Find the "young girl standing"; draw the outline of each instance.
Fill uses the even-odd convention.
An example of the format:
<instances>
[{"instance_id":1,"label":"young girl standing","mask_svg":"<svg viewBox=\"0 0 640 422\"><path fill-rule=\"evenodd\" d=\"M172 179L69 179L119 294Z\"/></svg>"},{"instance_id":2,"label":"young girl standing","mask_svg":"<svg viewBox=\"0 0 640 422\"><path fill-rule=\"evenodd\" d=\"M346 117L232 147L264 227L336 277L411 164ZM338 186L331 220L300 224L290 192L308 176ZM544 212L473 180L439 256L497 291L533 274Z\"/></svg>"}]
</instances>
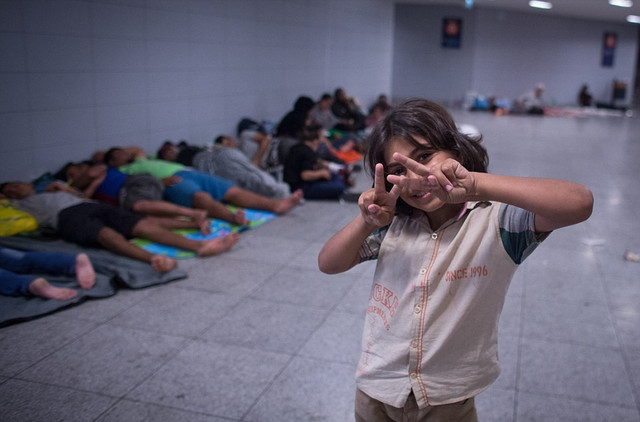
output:
<instances>
[{"instance_id":1,"label":"young girl standing","mask_svg":"<svg viewBox=\"0 0 640 422\"><path fill-rule=\"evenodd\" d=\"M362 338L362 352L356 375L356 421L477 421L474 397L490 386L499 374L497 335L499 317L510 281L519 265L551 231L586 220L591 215L593 200L590 190L579 184L560 180L501 176L487 173L488 156L479 139L458 132L452 118L444 108L428 100L412 99L391 110L370 134L366 162L374 177L374 186L359 197L360 214L325 244L318 257L320 271L332 274L345 271L363 261L378 259Z\"/></svg>"}]
</instances>

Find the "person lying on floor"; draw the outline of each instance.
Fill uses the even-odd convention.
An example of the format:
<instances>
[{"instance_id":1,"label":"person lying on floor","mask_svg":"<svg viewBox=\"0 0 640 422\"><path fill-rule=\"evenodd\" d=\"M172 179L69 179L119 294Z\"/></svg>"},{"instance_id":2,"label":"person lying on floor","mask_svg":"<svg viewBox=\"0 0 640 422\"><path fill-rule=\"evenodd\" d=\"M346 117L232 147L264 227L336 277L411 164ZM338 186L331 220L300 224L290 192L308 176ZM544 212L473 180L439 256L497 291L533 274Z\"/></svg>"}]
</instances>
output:
<instances>
[{"instance_id":1,"label":"person lying on floor","mask_svg":"<svg viewBox=\"0 0 640 422\"><path fill-rule=\"evenodd\" d=\"M233 212L225 206L223 202L242 208L248 208L266 211L279 215L284 215L301 202L303 196L302 191L297 191L284 198L269 198L249 191L238 186L226 179L205 173L183 165L163 160L148 158L145 152L139 147L132 147L122 148L116 147L110 149L105 155L105 162L108 166L117 168L122 172L129 175L134 174L147 173L163 181L166 187L164 193L164 199L178 205L206 210L209 217L221 219L235 224L246 225L248 221L243 211Z\"/></svg>"},{"instance_id":2,"label":"person lying on floor","mask_svg":"<svg viewBox=\"0 0 640 422\"><path fill-rule=\"evenodd\" d=\"M253 164L251 160L239 150L235 138L229 136L221 135L214 139L214 146L212 150L188 144L184 141L176 145L169 141L165 141L158 151L156 156L160 159L181 164L209 174L224 178L251 192L271 198L283 198L289 196L291 192L288 183L279 182L269 173Z\"/></svg>"},{"instance_id":3,"label":"person lying on floor","mask_svg":"<svg viewBox=\"0 0 640 422\"><path fill-rule=\"evenodd\" d=\"M102 203L87 200L74 193L72 188L60 184L48 192L36 194L31 183L17 181L4 183L0 187L0 192L10 199L14 206L32 215L38 223L39 227L53 230L64 240L85 247L102 247L114 253L149 263L157 272L167 272L177 267L177 261L165 256L152 254L130 243L128 239L135 237L145 238L158 243L196 252L201 257L215 255L228 250L240 239L238 233L232 233L224 237L205 241L189 239L171 231L176 228L197 227L195 222L183 221L167 218L147 217Z\"/></svg>"},{"instance_id":4,"label":"person lying on floor","mask_svg":"<svg viewBox=\"0 0 640 422\"><path fill-rule=\"evenodd\" d=\"M84 199L93 199L134 212L147 215L181 218L186 218L196 223L202 233L206 235L210 233L210 225L206 211L177 205L163 200L164 184L149 174L127 175L114 168L110 168L103 164L90 164L86 162L80 163L68 163L55 175L62 180L66 180L69 185L80 190Z\"/></svg>"},{"instance_id":5,"label":"person lying on floor","mask_svg":"<svg viewBox=\"0 0 640 422\"><path fill-rule=\"evenodd\" d=\"M4 247L0 247L0 294L7 296L41 297L47 299L53 299L63 301L77 297L77 290L52 285L47 279L37 274L46 274L72 276L76 278L81 288L87 290L95 284L95 272L88 256L83 253L75 254L34 251L22 251Z\"/></svg>"}]
</instances>

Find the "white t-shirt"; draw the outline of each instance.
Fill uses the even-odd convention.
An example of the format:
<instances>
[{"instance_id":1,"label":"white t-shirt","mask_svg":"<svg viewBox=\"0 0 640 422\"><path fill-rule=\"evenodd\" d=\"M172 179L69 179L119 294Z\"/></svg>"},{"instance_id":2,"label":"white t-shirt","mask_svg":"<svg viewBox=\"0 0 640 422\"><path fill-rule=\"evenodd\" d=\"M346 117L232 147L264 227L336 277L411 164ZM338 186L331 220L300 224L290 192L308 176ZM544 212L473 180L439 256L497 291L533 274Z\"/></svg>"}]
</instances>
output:
<instances>
[{"instance_id":1,"label":"white t-shirt","mask_svg":"<svg viewBox=\"0 0 640 422\"><path fill-rule=\"evenodd\" d=\"M420 407L454 403L476 395L488 387L499 375L497 336L499 318L509 284L516 269L546 235L536 236L534 229L534 214L519 208L498 203L466 203L466 212L459 217L451 219L435 232L430 228L426 214L419 218L396 216L390 226L370 236L360 252L362 260L378 259L363 332L362 353L356 376L357 387L373 398L396 407L403 407L411 389Z\"/></svg>"}]
</instances>

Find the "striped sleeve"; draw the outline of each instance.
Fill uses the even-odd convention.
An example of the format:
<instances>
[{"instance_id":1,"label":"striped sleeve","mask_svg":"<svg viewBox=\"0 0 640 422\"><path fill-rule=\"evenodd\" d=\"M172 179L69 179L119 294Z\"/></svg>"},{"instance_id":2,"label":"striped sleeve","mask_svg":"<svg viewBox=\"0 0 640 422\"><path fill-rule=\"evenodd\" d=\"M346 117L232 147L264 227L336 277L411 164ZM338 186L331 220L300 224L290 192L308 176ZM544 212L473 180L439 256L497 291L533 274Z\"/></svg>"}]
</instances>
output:
<instances>
[{"instance_id":1,"label":"striped sleeve","mask_svg":"<svg viewBox=\"0 0 640 422\"><path fill-rule=\"evenodd\" d=\"M499 226L501 239L505 249L515 264L521 264L550 233L535 233L534 214L521 208L505 204L501 204L499 215Z\"/></svg>"},{"instance_id":2,"label":"striped sleeve","mask_svg":"<svg viewBox=\"0 0 640 422\"><path fill-rule=\"evenodd\" d=\"M379 254L380 246L388 230L389 226L385 226L377 230L367 237L367 238L363 244L360 248L359 253L361 263L366 261L373 260L377 259Z\"/></svg>"}]
</instances>

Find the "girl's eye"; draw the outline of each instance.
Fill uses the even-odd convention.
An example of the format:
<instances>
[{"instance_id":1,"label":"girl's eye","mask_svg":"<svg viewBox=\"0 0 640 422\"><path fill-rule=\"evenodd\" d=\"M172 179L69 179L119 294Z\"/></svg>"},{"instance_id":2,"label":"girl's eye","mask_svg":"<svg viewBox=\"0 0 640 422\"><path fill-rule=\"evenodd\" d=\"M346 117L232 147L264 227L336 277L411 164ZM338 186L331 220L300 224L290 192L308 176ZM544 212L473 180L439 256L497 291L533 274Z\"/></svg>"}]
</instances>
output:
<instances>
[{"instance_id":1,"label":"girl's eye","mask_svg":"<svg viewBox=\"0 0 640 422\"><path fill-rule=\"evenodd\" d=\"M397 167L399 168L392 169L389 173L389 174L399 176L403 175L405 173L405 169L402 167Z\"/></svg>"},{"instance_id":2,"label":"girl's eye","mask_svg":"<svg viewBox=\"0 0 640 422\"><path fill-rule=\"evenodd\" d=\"M422 152L424 153L420 153L420 154L418 157L418 162L422 162L427 161L431 154L430 152Z\"/></svg>"}]
</instances>

